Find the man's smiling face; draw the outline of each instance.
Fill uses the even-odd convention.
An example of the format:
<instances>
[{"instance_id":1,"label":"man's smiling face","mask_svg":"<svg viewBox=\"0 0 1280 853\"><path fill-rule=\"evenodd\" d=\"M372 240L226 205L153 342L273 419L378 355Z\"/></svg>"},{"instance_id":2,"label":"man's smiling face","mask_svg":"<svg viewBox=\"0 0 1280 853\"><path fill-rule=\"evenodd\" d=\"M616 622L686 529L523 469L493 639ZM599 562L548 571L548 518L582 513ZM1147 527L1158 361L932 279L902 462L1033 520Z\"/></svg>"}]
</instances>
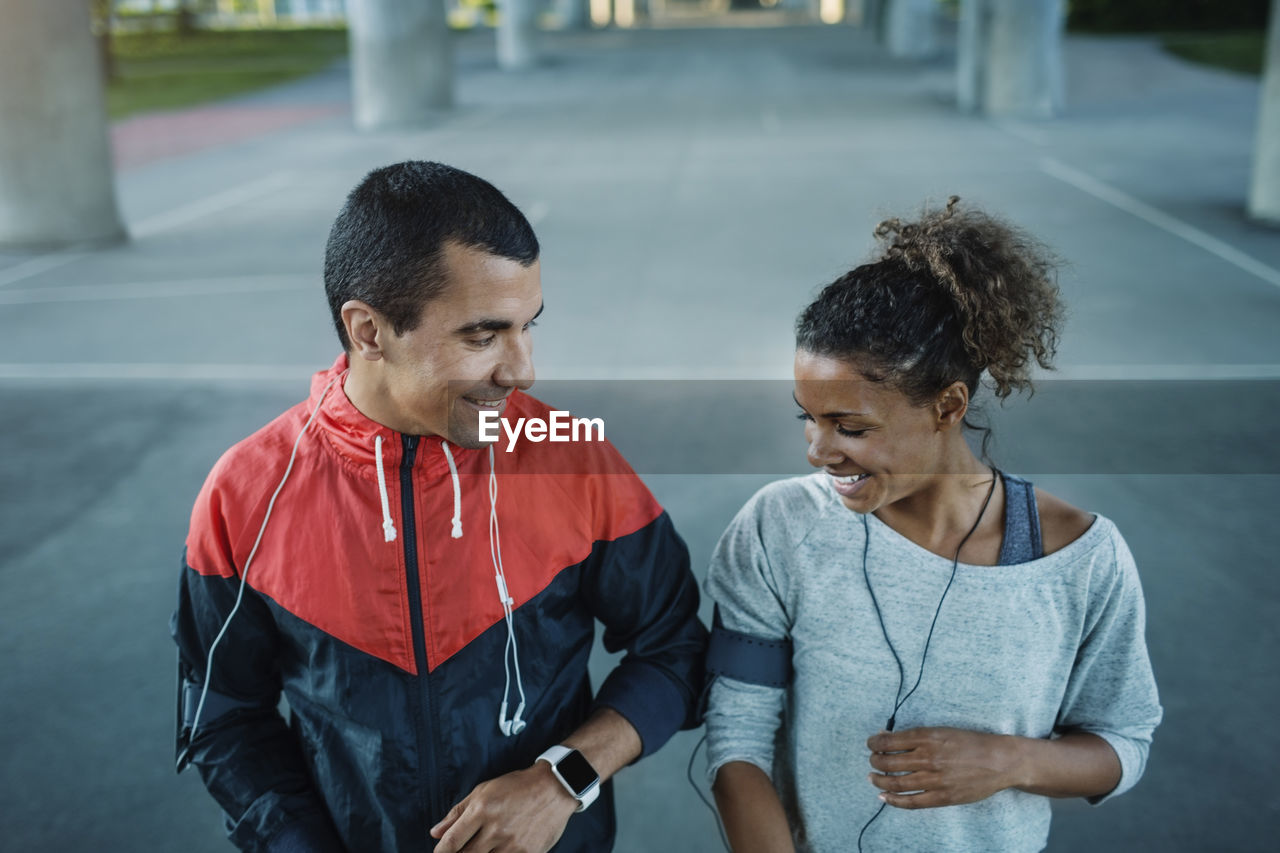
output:
<instances>
[{"instance_id":1,"label":"man's smiling face","mask_svg":"<svg viewBox=\"0 0 1280 853\"><path fill-rule=\"evenodd\" d=\"M485 445L478 438L481 411L504 412L511 391L530 387L534 380L531 328L542 307L539 262L527 265L477 249L446 242L441 255L445 286L442 294L425 304L418 327L397 335L385 328L379 333L380 365L376 399L364 398L369 410L352 396L358 407L373 419L405 434L441 436L462 447L477 448Z\"/></svg>"}]
</instances>

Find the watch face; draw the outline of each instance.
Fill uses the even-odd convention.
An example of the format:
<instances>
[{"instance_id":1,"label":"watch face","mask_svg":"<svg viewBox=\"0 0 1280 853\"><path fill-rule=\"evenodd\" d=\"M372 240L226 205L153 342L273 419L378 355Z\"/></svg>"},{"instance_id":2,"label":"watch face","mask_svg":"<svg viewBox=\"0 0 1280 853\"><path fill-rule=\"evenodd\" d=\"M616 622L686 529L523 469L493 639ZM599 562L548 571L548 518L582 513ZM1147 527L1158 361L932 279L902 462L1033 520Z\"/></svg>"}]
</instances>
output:
<instances>
[{"instance_id":1,"label":"watch face","mask_svg":"<svg viewBox=\"0 0 1280 853\"><path fill-rule=\"evenodd\" d=\"M556 768L562 778L573 790L576 796L581 796L594 782L598 781L598 775L585 758L576 749L569 753L556 764Z\"/></svg>"}]
</instances>

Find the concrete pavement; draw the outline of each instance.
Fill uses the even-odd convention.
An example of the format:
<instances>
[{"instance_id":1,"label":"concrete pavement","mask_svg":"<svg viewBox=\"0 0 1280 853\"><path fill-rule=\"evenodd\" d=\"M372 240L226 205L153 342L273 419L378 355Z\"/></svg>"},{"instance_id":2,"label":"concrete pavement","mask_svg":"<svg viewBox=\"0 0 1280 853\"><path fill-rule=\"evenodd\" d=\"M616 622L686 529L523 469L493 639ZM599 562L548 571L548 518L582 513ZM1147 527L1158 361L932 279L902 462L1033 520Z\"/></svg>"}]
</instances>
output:
<instances>
[{"instance_id":1,"label":"concrete pavement","mask_svg":"<svg viewBox=\"0 0 1280 853\"><path fill-rule=\"evenodd\" d=\"M717 536L742 502L764 481L806 467L787 392L794 316L817 288L865 257L876 220L955 193L1030 228L1071 261L1061 280L1071 307L1060 372L1034 399L993 410L999 463L1120 524L1140 564L1148 600L1148 636L1166 711L1145 780L1131 793L1097 810L1072 802L1057 809L1051 850L1268 850L1277 820L1280 578L1274 570L1280 459L1269 430L1280 404L1280 239L1243 218L1258 90L1256 81L1181 64L1142 39L1084 39L1068 43L1068 114L1052 123L991 122L955 112L948 64L894 61L852 28L621 31L549 36L545 64L520 76L499 72L484 33L460 40L458 108L422 131L356 135L347 116L331 114L133 163L118 179L134 242L111 250L45 256L0 254L0 421L10 449L0 457L0 793L0 848L18 850L226 850L215 807L193 774L171 773L173 648L165 632L190 502L220 451L305 394L307 376L337 352L319 279L324 235L346 192L369 168L405 158L441 159L490 178L532 217L542 242L547 310L538 327L539 394L617 412L617 440L677 520L701 574ZM619 853L718 850L713 821L683 780L694 733L619 777ZM238 110L319 110L347 98L346 75L341 69L233 103ZM662 428L626 428L636 400L647 399Z\"/></svg>"}]
</instances>

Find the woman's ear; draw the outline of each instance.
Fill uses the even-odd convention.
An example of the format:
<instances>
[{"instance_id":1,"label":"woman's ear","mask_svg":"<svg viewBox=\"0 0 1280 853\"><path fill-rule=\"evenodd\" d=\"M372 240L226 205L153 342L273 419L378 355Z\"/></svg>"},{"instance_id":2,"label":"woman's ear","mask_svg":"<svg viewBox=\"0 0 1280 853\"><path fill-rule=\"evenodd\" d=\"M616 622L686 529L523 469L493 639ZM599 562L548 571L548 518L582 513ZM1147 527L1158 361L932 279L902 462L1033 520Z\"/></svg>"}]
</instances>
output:
<instances>
[{"instance_id":1,"label":"woman's ear","mask_svg":"<svg viewBox=\"0 0 1280 853\"><path fill-rule=\"evenodd\" d=\"M350 344L351 354L372 362L383 358L382 337L387 327L386 319L376 310L361 300L350 300L343 304L340 313Z\"/></svg>"},{"instance_id":2,"label":"woman's ear","mask_svg":"<svg viewBox=\"0 0 1280 853\"><path fill-rule=\"evenodd\" d=\"M934 411L938 430L948 430L962 423L967 412L969 400L969 389L963 381L956 381L939 393L934 403Z\"/></svg>"}]
</instances>

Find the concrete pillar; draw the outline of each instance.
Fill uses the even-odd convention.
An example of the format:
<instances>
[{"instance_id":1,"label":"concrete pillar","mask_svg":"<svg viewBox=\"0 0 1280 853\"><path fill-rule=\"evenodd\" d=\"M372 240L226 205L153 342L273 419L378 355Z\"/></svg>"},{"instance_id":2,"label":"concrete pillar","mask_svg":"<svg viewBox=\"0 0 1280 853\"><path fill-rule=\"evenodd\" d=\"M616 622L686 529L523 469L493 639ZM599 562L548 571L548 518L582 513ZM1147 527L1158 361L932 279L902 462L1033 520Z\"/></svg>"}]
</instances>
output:
<instances>
[{"instance_id":1,"label":"concrete pillar","mask_svg":"<svg viewBox=\"0 0 1280 853\"><path fill-rule=\"evenodd\" d=\"M537 63L536 28L537 0L500 0L498 7L497 50L498 65L505 70L523 70Z\"/></svg>"},{"instance_id":2,"label":"concrete pillar","mask_svg":"<svg viewBox=\"0 0 1280 853\"><path fill-rule=\"evenodd\" d=\"M973 112L981 109L985 84L986 61L988 48L987 39L990 28L991 0L961 0L957 50L957 104L962 111Z\"/></svg>"},{"instance_id":3,"label":"concrete pillar","mask_svg":"<svg viewBox=\"0 0 1280 853\"><path fill-rule=\"evenodd\" d=\"M635 0L613 0L614 8L613 16L615 25L621 28L630 28L634 26L636 21L637 4Z\"/></svg>"},{"instance_id":4,"label":"concrete pillar","mask_svg":"<svg viewBox=\"0 0 1280 853\"><path fill-rule=\"evenodd\" d=\"M89 4L81 0L0 0L0 155L0 245L53 247L116 242L126 237L117 206L99 57L90 26Z\"/></svg>"},{"instance_id":5,"label":"concrete pillar","mask_svg":"<svg viewBox=\"0 0 1280 853\"><path fill-rule=\"evenodd\" d=\"M435 111L453 106L453 40L446 23L443 0L350 0L347 9L351 59L354 121L358 128L368 130L417 126L429 122Z\"/></svg>"},{"instance_id":6,"label":"concrete pillar","mask_svg":"<svg viewBox=\"0 0 1280 853\"><path fill-rule=\"evenodd\" d=\"M833 25L849 19L846 0L818 0L808 4L811 16L815 17L824 24ZM853 22L860 23L860 19ZM859 15L861 10L857 9Z\"/></svg>"},{"instance_id":7,"label":"concrete pillar","mask_svg":"<svg viewBox=\"0 0 1280 853\"><path fill-rule=\"evenodd\" d=\"M1047 118L1061 110L1063 99L1062 41L1065 18L1065 5L1062 0L987 0L990 5L990 24L984 39L987 57L982 78L982 110L989 115Z\"/></svg>"},{"instance_id":8,"label":"concrete pillar","mask_svg":"<svg viewBox=\"0 0 1280 853\"><path fill-rule=\"evenodd\" d=\"M898 58L921 59L935 55L939 49L937 26L938 5L935 0L889 0L885 13L885 42L890 54Z\"/></svg>"},{"instance_id":9,"label":"concrete pillar","mask_svg":"<svg viewBox=\"0 0 1280 853\"><path fill-rule=\"evenodd\" d=\"M588 0L551 0L552 10L557 20L560 29L573 31L586 29L589 21L588 8Z\"/></svg>"},{"instance_id":10,"label":"concrete pillar","mask_svg":"<svg viewBox=\"0 0 1280 853\"><path fill-rule=\"evenodd\" d=\"M881 42L885 41L886 27L886 6L889 0L861 0L861 26L875 33L877 40Z\"/></svg>"},{"instance_id":11,"label":"concrete pillar","mask_svg":"<svg viewBox=\"0 0 1280 853\"><path fill-rule=\"evenodd\" d=\"M1280 0L1273 0L1271 14L1255 151L1254 170L1248 208L1250 216L1280 225Z\"/></svg>"},{"instance_id":12,"label":"concrete pillar","mask_svg":"<svg viewBox=\"0 0 1280 853\"><path fill-rule=\"evenodd\" d=\"M612 0L588 0L588 13L593 27L600 28L606 27L612 22ZM656 9L662 8L665 12L665 0L655 0L655 15L657 15Z\"/></svg>"}]
</instances>

